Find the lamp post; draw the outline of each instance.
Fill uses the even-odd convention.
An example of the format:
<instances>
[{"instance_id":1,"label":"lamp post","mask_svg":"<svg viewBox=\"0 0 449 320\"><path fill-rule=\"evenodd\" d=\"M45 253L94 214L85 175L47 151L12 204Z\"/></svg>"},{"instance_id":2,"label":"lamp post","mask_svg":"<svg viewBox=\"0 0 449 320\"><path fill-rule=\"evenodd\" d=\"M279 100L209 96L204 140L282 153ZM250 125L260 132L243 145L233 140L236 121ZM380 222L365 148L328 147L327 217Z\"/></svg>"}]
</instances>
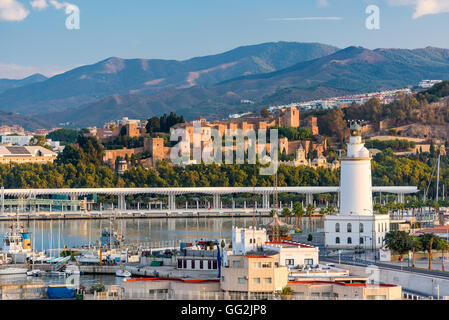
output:
<instances>
[{"instance_id":1,"label":"lamp post","mask_svg":"<svg viewBox=\"0 0 449 320\"><path fill-rule=\"evenodd\" d=\"M372 216L373 217L372 224L372 238L371 242L373 255L374 257L374 258L375 263L377 259L375 251L375 244L374 246L375 240L375 216L372 210L366 209L364 209L364 210L369 212Z\"/></svg>"}]
</instances>

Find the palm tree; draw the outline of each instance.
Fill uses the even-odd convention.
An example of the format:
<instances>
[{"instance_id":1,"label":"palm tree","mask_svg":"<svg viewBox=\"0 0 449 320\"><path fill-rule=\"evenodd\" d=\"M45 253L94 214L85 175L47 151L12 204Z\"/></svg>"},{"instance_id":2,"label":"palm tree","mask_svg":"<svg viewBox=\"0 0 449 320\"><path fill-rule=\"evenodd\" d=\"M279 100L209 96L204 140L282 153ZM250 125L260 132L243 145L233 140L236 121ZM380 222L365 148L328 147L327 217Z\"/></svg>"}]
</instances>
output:
<instances>
[{"instance_id":1,"label":"palm tree","mask_svg":"<svg viewBox=\"0 0 449 320\"><path fill-rule=\"evenodd\" d=\"M291 214L291 212L289 208L287 207L285 207L282 211L281 213L284 218L284 221L287 222L287 218L289 218Z\"/></svg>"},{"instance_id":2,"label":"palm tree","mask_svg":"<svg viewBox=\"0 0 449 320\"><path fill-rule=\"evenodd\" d=\"M396 205L398 212L398 216L399 214L402 220L403 218L403 213L405 212L403 212L405 208L405 205L402 203L397 203L397 207Z\"/></svg>"},{"instance_id":3,"label":"palm tree","mask_svg":"<svg viewBox=\"0 0 449 320\"><path fill-rule=\"evenodd\" d=\"M278 293L281 295L281 299L284 300L291 300L293 297L293 292L291 288L289 287L285 287Z\"/></svg>"},{"instance_id":4,"label":"palm tree","mask_svg":"<svg viewBox=\"0 0 449 320\"><path fill-rule=\"evenodd\" d=\"M333 214L335 213L335 207L333 205L329 204L327 208L327 213L332 215Z\"/></svg>"},{"instance_id":5,"label":"palm tree","mask_svg":"<svg viewBox=\"0 0 449 320\"><path fill-rule=\"evenodd\" d=\"M410 238L409 238L411 243L412 253L413 254L412 261L412 266L414 269L415 265L415 252L421 250L422 250L422 245L419 237L415 236L410 236Z\"/></svg>"},{"instance_id":6,"label":"palm tree","mask_svg":"<svg viewBox=\"0 0 449 320\"><path fill-rule=\"evenodd\" d=\"M382 206L380 203L377 203L373 205L373 210L376 212L380 212L380 210Z\"/></svg>"},{"instance_id":7,"label":"palm tree","mask_svg":"<svg viewBox=\"0 0 449 320\"><path fill-rule=\"evenodd\" d=\"M444 257L444 253L449 249L449 245L447 241L445 239L441 238L440 239L439 246L442 252L442 271L445 272L445 267L444 262L445 264Z\"/></svg>"},{"instance_id":8,"label":"palm tree","mask_svg":"<svg viewBox=\"0 0 449 320\"><path fill-rule=\"evenodd\" d=\"M301 202L296 202L293 207L293 214L295 215L296 219L296 225L299 227L301 227L301 220L305 213L305 211Z\"/></svg>"},{"instance_id":9,"label":"palm tree","mask_svg":"<svg viewBox=\"0 0 449 320\"><path fill-rule=\"evenodd\" d=\"M321 208L320 209L320 214L324 216L325 215L328 213L327 208L323 207Z\"/></svg>"},{"instance_id":10,"label":"palm tree","mask_svg":"<svg viewBox=\"0 0 449 320\"><path fill-rule=\"evenodd\" d=\"M315 209L315 206L313 204L309 204L307 207L306 211L307 213L309 224L309 232L311 232L312 228L312 215Z\"/></svg>"},{"instance_id":11,"label":"palm tree","mask_svg":"<svg viewBox=\"0 0 449 320\"><path fill-rule=\"evenodd\" d=\"M419 236L422 246L423 250L427 251L428 253L428 269L432 271L432 250L434 249L438 249L440 244L440 238L434 234L432 233L428 233L430 234L424 234Z\"/></svg>"},{"instance_id":12,"label":"palm tree","mask_svg":"<svg viewBox=\"0 0 449 320\"><path fill-rule=\"evenodd\" d=\"M390 202L386 204L386 206L389 211L390 212L391 212L393 217L394 217L394 213L393 213L396 209L396 204L392 202Z\"/></svg>"}]
</instances>

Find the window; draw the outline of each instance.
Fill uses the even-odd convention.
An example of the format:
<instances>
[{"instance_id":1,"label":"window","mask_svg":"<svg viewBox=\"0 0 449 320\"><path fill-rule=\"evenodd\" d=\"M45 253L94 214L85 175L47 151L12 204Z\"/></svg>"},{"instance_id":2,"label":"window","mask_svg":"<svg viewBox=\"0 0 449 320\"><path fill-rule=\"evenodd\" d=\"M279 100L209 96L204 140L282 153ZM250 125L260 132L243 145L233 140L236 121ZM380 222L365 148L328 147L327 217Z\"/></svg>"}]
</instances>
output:
<instances>
[{"instance_id":1,"label":"window","mask_svg":"<svg viewBox=\"0 0 449 320\"><path fill-rule=\"evenodd\" d=\"M321 294L322 298L329 299L330 299L331 295L331 293L329 292L324 292Z\"/></svg>"},{"instance_id":2,"label":"window","mask_svg":"<svg viewBox=\"0 0 449 320\"><path fill-rule=\"evenodd\" d=\"M349 237L347 239L347 244L352 244L352 239L353 238Z\"/></svg>"},{"instance_id":3,"label":"window","mask_svg":"<svg viewBox=\"0 0 449 320\"><path fill-rule=\"evenodd\" d=\"M196 261L195 260L191 260L191 268L194 269L195 269L195 263Z\"/></svg>"},{"instance_id":4,"label":"window","mask_svg":"<svg viewBox=\"0 0 449 320\"><path fill-rule=\"evenodd\" d=\"M359 232L363 233L364 231L364 227L363 223L360 223L359 226Z\"/></svg>"},{"instance_id":5,"label":"window","mask_svg":"<svg viewBox=\"0 0 449 320\"><path fill-rule=\"evenodd\" d=\"M317 299L320 297L320 293L318 292L312 292L311 295L312 298Z\"/></svg>"},{"instance_id":6,"label":"window","mask_svg":"<svg viewBox=\"0 0 449 320\"><path fill-rule=\"evenodd\" d=\"M182 259L178 259L178 268L181 269L182 267L182 262L183 260Z\"/></svg>"},{"instance_id":7,"label":"window","mask_svg":"<svg viewBox=\"0 0 449 320\"><path fill-rule=\"evenodd\" d=\"M380 244L380 236L378 239L378 244Z\"/></svg>"},{"instance_id":8,"label":"window","mask_svg":"<svg viewBox=\"0 0 449 320\"><path fill-rule=\"evenodd\" d=\"M338 223L336 223L335 228L335 232L338 233L340 232L340 224Z\"/></svg>"},{"instance_id":9,"label":"window","mask_svg":"<svg viewBox=\"0 0 449 320\"><path fill-rule=\"evenodd\" d=\"M240 262L238 259L237 261L233 261L233 267L240 267ZM208 268L211 269L211 267Z\"/></svg>"},{"instance_id":10,"label":"window","mask_svg":"<svg viewBox=\"0 0 449 320\"><path fill-rule=\"evenodd\" d=\"M262 264L262 268L271 268L272 264L271 262L265 262Z\"/></svg>"},{"instance_id":11,"label":"window","mask_svg":"<svg viewBox=\"0 0 449 320\"><path fill-rule=\"evenodd\" d=\"M338 237L336 237L336 244L340 244L340 238Z\"/></svg>"},{"instance_id":12,"label":"window","mask_svg":"<svg viewBox=\"0 0 449 320\"><path fill-rule=\"evenodd\" d=\"M186 269L187 267L187 260L183 260L183 268Z\"/></svg>"},{"instance_id":13,"label":"window","mask_svg":"<svg viewBox=\"0 0 449 320\"><path fill-rule=\"evenodd\" d=\"M210 260L208 260L208 269L211 270L212 268L212 261Z\"/></svg>"},{"instance_id":14,"label":"window","mask_svg":"<svg viewBox=\"0 0 449 320\"><path fill-rule=\"evenodd\" d=\"M260 278L253 278L253 283L256 284L260 284Z\"/></svg>"},{"instance_id":15,"label":"window","mask_svg":"<svg viewBox=\"0 0 449 320\"><path fill-rule=\"evenodd\" d=\"M213 269L217 269L217 260L214 260L213 263Z\"/></svg>"},{"instance_id":16,"label":"window","mask_svg":"<svg viewBox=\"0 0 449 320\"><path fill-rule=\"evenodd\" d=\"M264 283L267 284L271 284L272 282L272 278L264 278Z\"/></svg>"},{"instance_id":17,"label":"window","mask_svg":"<svg viewBox=\"0 0 449 320\"><path fill-rule=\"evenodd\" d=\"M200 259L199 264L200 269L203 269L203 260L201 260Z\"/></svg>"},{"instance_id":18,"label":"window","mask_svg":"<svg viewBox=\"0 0 449 320\"><path fill-rule=\"evenodd\" d=\"M307 265L313 265L313 259L304 259L304 264Z\"/></svg>"},{"instance_id":19,"label":"window","mask_svg":"<svg viewBox=\"0 0 449 320\"><path fill-rule=\"evenodd\" d=\"M294 259L286 259L285 262L286 265L289 266L293 266L294 264Z\"/></svg>"},{"instance_id":20,"label":"window","mask_svg":"<svg viewBox=\"0 0 449 320\"><path fill-rule=\"evenodd\" d=\"M245 280L246 282L245 278L241 277L238 278L238 283L241 284L245 284Z\"/></svg>"},{"instance_id":21,"label":"window","mask_svg":"<svg viewBox=\"0 0 449 320\"><path fill-rule=\"evenodd\" d=\"M352 225L353 224L349 223L347 225L347 232L350 233L352 232Z\"/></svg>"},{"instance_id":22,"label":"window","mask_svg":"<svg viewBox=\"0 0 449 320\"><path fill-rule=\"evenodd\" d=\"M364 244L364 238L362 237L360 237L360 244Z\"/></svg>"}]
</instances>

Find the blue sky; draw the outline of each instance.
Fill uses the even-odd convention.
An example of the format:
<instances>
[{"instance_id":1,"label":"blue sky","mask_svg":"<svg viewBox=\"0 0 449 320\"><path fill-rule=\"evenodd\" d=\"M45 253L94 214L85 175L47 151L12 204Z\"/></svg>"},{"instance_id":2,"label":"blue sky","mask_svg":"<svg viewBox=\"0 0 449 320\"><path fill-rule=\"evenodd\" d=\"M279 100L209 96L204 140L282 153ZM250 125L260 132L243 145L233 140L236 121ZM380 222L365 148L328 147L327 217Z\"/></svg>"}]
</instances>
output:
<instances>
[{"instance_id":1,"label":"blue sky","mask_svg":"<svg viewBox=\"0 0 449 320\"><path fill-rule=\"evenodd\" d=\"M223 52L239 46L274 41L318 42L335 45L342 48L352 45L360 45L368 48L391 47L414 48L432 46L449 48L449 0L226 0L67 0L80 9L80 30L68 30L65 23L67 16L64 10L68 3L57 0L0 0L0 78L18 78L37 72L52 75L81 65L95 63L108 57L182 59ZM377 5L380 9L380 30L368 30L365 26L366 15L365 10L368 5ZM301 20L297 18L315 18L310 20Z\"/></svg>"}]
</instances>

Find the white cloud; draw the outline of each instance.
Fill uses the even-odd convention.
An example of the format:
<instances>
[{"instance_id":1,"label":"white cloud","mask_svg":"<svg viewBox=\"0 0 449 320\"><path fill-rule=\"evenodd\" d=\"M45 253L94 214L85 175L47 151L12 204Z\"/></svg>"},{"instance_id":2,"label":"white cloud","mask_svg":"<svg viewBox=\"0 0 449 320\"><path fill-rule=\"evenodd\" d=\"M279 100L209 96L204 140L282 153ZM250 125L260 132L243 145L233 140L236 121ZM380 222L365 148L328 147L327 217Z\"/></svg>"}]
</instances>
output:
<instances>
[{"instance_id":1,"label":"white cloud","mask_svg":"<svg viewBox=\"0 0 449 320\"><path fill-rule=\"evenodd\" d=\"M30 2L30 4L34 9L39 10L43 10L47 8L48 6L46 0L34 0Z\"/></svg>"},{"instance_id":2,"label":"white cloud","mask_svg":"<svg viewBox=\"0 0 449 320\"><path fill-rule=\"evenodd\" d=\"M0 0L0 20L3 21L22 21L28 16L29 12L21 3L16 0Z\"/></svg>"},{"instance_id":3,"label":"white cloud","mask_svg":"<svg viewBox=\"0 0 449 320\"><path fill-rule=\"evenodd\" d=\"M63 9L65 8L66 10L72 7L76 7L75 5L65 2L59 2L56 0L49 0L50 4L55 8L58 10Z\"/></svg>"},{"instance_id":4,"label":"white cloud","mask_svg":"<svg viewBox=\"0 0 449 320\"><path fill-rule=\"evenodd\" d=\"M445 13L449 12L449 0L389 0L389 5L406 6L415 6L415 11L413 17L415 19L421 17L425 15Z\"/></svg>"},{"instance_id":5,"label":"white cloud","mask_svg":"<svg viewBox=\"0 0 449 320\"><path fill-rule=\"evenodd\" d=\"M270 18L266 20L273 21L326 21L343 20L343 18L341 17L294 17L290 18Z\"/></svg>"}]
</instances>

